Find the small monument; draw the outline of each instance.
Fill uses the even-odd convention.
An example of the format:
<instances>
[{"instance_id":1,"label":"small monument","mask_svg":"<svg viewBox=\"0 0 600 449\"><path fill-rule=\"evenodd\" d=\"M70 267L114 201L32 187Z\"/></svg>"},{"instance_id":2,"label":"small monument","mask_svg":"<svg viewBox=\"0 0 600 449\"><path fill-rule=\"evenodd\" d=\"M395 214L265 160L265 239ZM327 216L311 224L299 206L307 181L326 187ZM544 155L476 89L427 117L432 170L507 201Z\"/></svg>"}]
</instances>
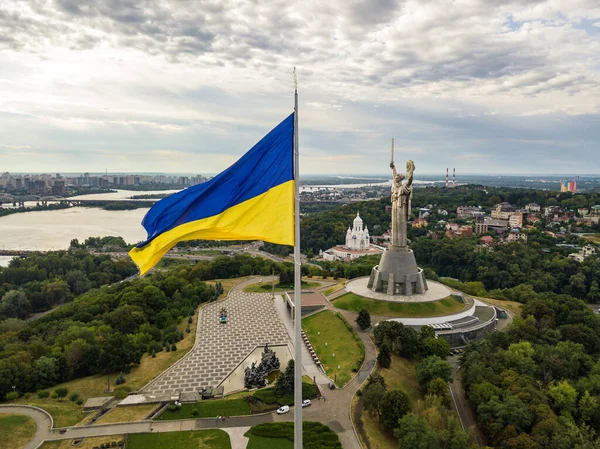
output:
<instances>
[{"instance_id":1,"label":"small monument","mask_svg":"<svg viewBox=\"0 0 600 449\"><path fill-rule=\"evenodd\" d=\"M394 143L392 139L392 147L390 167L393 172L393 181L391 194L392 210L392 239L391 246L383 253L379 264L373 268L367 285L373 292L381 292L391 295L400 295L407 296L425 293L428 288L423 271L417 265L413 251L408 247L407 234L407 225L411 211L411 205L413 174L415 167L413 160L406 161L406 175L397 172L393 159L394 151Z\"/></svg>"}]
</instances>

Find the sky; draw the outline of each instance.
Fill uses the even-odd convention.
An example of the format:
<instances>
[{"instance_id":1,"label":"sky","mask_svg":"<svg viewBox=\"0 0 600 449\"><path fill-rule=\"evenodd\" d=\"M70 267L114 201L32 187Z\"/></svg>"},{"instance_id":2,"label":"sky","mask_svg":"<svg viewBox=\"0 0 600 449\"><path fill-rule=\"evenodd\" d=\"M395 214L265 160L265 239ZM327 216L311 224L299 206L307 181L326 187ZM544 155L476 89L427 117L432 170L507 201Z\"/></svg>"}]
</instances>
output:
<instances>
[{"instance_id":1,"label":"sky","mask_svg":"<svg viewBox=\"0 0 600 449\"><path fill-rule=\"evenodd\" d=\"M416 173L444 174L447 166L459 173L548 174L592 174L600 172L600 0L367 0L268 0L161 1L155 0L4 0L0 2L0 172L125 172L216 173L230 165L293 110L293 66L298 75L301 172L307 174L386 173L389 169L391 138L396 138L396 161L415 160Z\"/></svg>"}]
</instances>

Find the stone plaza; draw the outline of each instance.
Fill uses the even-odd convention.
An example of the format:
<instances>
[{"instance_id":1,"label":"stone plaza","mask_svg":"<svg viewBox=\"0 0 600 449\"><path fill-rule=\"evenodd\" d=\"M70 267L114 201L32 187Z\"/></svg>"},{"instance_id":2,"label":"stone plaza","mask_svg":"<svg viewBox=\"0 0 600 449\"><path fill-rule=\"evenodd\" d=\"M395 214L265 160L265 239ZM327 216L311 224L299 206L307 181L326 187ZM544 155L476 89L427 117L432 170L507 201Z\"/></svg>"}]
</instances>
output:
<instances>
[{"instance_id":1,"label":"stone plaza","mask_svg":"<svg viewBox=\"0 0 600 449\"><path fill-rule=\"evenodd\" d=\"M270 345L286 345L290 343L286 329L275 308L271 294L251 294L232 290L226 299L204 305L199 312L195 345L191 352L142 389L143 394L161 396L179 394L187 394L197 392L204 387L215 387L219 385L259 346ZM227 323L220 323L220 312L224 307L227 312Z\"/></svg>"}]
</instances>

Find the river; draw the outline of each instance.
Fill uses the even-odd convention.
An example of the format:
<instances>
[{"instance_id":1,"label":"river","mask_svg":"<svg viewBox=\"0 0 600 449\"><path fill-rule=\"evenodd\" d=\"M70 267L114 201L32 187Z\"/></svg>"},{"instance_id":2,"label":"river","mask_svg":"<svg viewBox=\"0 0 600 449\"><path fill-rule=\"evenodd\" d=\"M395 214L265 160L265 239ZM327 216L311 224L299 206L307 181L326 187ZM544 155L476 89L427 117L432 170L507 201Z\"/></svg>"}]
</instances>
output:
<instances>
[{"instance_id":1,"label":"river","mask_svg":"<svg viewBox=\"0 0 600 449\"><path fill-rule=\"evenodd\" d=\"M144 208L134 210L118 211L107 211L99 208L73 207L73 208L48 211L18 213L6 216L0 218L0 249L15 250L50 250L67 249L72 239L77 238L81 242L90 237L113 236L121 236L129 243L136 243L146 238L146 233L141 225L141 221L148 209Z\"/></svg>"},{"instance_id":2,"label":"river","mask_svg":"<svg viewBox=\"0 0 600 449\"><path fill-rule=\"evenodd\" d=\"M9 263L12 259L14 257L8 256L0 256L0 267L7 267Z\"/></svg>"}]
</instances>

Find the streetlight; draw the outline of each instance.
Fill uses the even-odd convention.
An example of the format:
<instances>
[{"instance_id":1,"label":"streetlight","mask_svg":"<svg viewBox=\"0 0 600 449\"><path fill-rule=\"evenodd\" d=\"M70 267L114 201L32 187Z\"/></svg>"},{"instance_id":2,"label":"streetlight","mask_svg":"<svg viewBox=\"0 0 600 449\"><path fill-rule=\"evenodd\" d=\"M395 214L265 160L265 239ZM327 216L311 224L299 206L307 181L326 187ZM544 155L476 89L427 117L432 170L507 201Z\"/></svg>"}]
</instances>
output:
<instances>
[{"instance_id":1,"label":"streetlight","mask_svg":"<svg viewBox=\"0 0 600 449\"><path fill-rule=\"evenodd\" d=\"M12 387L13 391L14 401L16 404L16 387L14 384Z\"/></svg>"}]
</instances>

